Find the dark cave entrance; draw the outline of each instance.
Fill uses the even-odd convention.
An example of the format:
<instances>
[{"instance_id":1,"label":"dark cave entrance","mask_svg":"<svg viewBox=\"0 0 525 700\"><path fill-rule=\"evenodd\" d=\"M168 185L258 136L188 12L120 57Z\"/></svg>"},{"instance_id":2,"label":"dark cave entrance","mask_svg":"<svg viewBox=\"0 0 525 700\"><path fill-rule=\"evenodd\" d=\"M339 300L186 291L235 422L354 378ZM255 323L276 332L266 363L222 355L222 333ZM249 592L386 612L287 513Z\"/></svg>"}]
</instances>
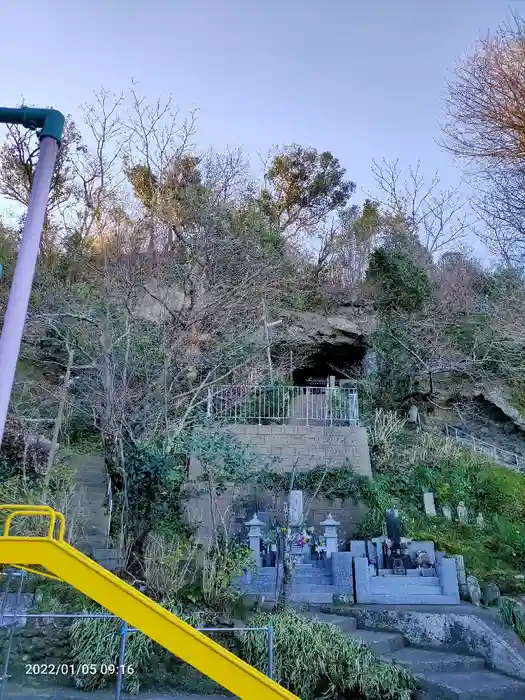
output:
<instances>
[{"instance_id":1,"label":"dark cave entrance","mask_svg":"<svg viewBox=\"0 0 525 700\"><path fill-rule=\"evenodd\" d=\"M328 343L319 345L316 349L301 366L295 369L292 374L294 386L326 386L329 376L335 376L336 384L347 383L351 384L359 379L363 370L363 363L367 348L363 345L333 345Z\"/></svg>"}]
</instances>

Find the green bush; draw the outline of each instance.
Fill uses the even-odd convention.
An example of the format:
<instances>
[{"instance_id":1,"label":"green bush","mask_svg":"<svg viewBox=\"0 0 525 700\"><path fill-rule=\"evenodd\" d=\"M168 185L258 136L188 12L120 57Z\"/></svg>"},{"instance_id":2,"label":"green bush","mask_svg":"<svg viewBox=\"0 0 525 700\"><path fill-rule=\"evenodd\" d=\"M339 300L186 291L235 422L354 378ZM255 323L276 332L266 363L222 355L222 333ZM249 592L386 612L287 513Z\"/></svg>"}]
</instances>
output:
<instances>
[{"instance_id":1,"label":"green bush","mask_svg":"<svg viewBox=\"0 0 525 700\"><path fill-rule=\"evenodd\" d=\"M81 612L92 604L91 600L65 582L52 580L48 579L38 578L36 584L34 603L35 612Z\"/></svg>"},{"instance_id":2,"label":"green bush","mask_svg":"<svg viewBox=\"0 0 525 700\"><path fill-rule=\"evenodd\" d=\"M81 618L74 622L70 629L71 661L75 666L93 665L98 669L111 665L118 666L121 621L117 619L97 619ZM125 674L123 687L124 691L134 694L138 693L144 681L155 668L155 661L166 656L166 651L141 632L133 632L128 635L124 661L124 665L130 669L130 673ZM92 675L81 674L74 679L77 687L90 691L106 687L109 681L115 681L115 675L104 675L99 672ZM193 626L202 625L202 616L197 612L187 613L176 603L165 601L163 606ZM92 605L88 612L106 612Z\"/></svg>"},{"instance_id":3,"label":"green bush","mask_svg":"<svg viewBox=\"0 0 525 700\"><path fill-rule=\"evenodd\" d=\"M397 245L390 247L384 246L376 249L371 256L367 273L367 280L376 290L376 302L379 307L386 310L402 310L406 312L411 312L421 308L426 299L430 296L431 288L429 277L425 269L413 257L406 247L402 245Z\"/></svg>"},{"instance_id":4,"label":"green bush","mask_svg":"<svg viewBox=\"0 0 525 700\"><path fill-rule=\"evenodd\" d=\"M259 627L273 626L274 638L274 679L303 700L313 700L321 697L325 700L361 699L365 700L409 700L417 684L407 671L398 666L380 661L365 644L350 639L334 626L323 622L306 618L294 612L289 611L276 614L262 613L252 618L249 624ZM267 645L265 636L254 631L240 635L241 652L245 661L267 673Z\"/></svg>"},{"instance_id":5,"label":"green bush","mask_svg":"<svg viewBox=\"0 0 525 700\"><path fill-rule=\"evenodd\" d=\"M503 625L508 628L513 629L523 643L525 640L525 619L522 611L515 601L506 597L502 597L499 602L499 609L500 619Z\"/></svg>"}]
</instances>

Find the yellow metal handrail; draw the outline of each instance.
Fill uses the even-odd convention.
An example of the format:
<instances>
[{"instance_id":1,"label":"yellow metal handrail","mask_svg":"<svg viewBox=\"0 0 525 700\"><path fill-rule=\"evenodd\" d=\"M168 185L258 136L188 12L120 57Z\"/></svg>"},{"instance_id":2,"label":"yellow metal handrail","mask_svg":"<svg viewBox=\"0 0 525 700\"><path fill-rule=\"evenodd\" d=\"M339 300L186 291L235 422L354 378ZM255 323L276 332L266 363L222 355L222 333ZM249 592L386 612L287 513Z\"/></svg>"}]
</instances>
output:
<instances>
[{"instance_id":1,"label":"yellow metal handrail","mask_svg":"<svg viewBox=\"0 0 525 700\"><path fill-rule=\"evenodd\" d=\"M50 520L47 536L48 539L56 539L63 542L65 533L65 520L64 515L54 510L52 507L45 505L35 505L5 504L0 506L0 510L8 511L12 511L6 519L2 536L5 537L14 537L9 532L13 519L20 516L37 517L48 516ZM58 538L54 537L55 524L58 518L59 524Z\"/></svg>"}]
</instances>

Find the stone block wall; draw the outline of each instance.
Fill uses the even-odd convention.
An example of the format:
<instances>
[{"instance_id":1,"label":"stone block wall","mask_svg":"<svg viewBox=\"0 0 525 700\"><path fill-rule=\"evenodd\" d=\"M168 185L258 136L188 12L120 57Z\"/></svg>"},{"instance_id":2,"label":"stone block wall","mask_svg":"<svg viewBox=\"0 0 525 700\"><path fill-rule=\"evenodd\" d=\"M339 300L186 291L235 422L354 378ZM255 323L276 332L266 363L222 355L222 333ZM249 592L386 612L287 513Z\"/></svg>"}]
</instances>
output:
<instances>
[{"instance_id":1,"label":"stone block wall","mask_svg":"<svg viewBox=\"0 0 525 700\"><path fill-rule=\"evenodd\" d=\"M252 452L265 457L279 457L279 469L290 472L297 462L297 469L302 471L313 468L319 464L329 462L335 466L342 465L347 461L351 462L358 473L371 476L371 469L366 430L360 426L317 426L295 425L256 425L234 424L227 429L240 440L248 445Z\"/></svg>"},{"instance_id":2,"label":"stone block wall","mask_svg":"<svg viewBox=\"0 0 525 700\"><path fill-rule=\"evenodd\" d=\"M372 476L366 431L362 426L348 426L256 425L234 424L226 429L248 448L250 452L266 459L276 458L274 469L290 473L296 464L297 471L307 471L321 464L329 463L334 466L342 466L348 461L359 474ZM330 512L339 523L338 533L341 540L351 537L366 513L365 507L352 501L330 500L319 497L309 506L308 523L320 530L320 524ZM203 545L208 541L213 532L209 498L205 492L188 499L187 512L191 521L199 524L199 537ZM218 512L232 518L234 500L249 493L241 487L231 487L217 498ZM190 462L190 479L196 477L200 471L200 463L193 458ZM284 506L284 496L277 499L279 505ZM254 513L246 513L247 520L252 517Z\"/></svg>"},{"instance_id":3,"label":"stone block wall","mask_svg":"<svg viewBox=\"0 0 525 700\"><path fill-rule=\"evenodd\" d=\"M70 663L71 657L69 634L69 627L62 625L55 627L51 625L40 626L33 625L15 630L9 662L9 672L15 682L22 681L26 684L56 685L57 684L71 685L69 673L57 673L52 676L38 673L45 664L57 667ZM0 664L4 661L3 657L6 647L8 628L3 628L0 632L0 640L2 649L0 653ZM34 665L33 669L27 667Z\"/></svg>"}]
</instances>

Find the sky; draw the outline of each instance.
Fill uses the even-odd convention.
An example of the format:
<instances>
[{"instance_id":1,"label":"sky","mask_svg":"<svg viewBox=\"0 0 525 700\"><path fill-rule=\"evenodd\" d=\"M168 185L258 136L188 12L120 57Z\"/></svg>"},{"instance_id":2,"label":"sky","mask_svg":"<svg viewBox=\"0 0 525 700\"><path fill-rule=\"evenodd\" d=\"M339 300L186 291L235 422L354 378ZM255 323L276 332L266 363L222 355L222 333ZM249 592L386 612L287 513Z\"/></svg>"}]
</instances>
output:
<instances>
[{"instance_id":1,"label":"sky","mask_svg":"<svg viewBox=\"0 0 525 700\"><path fill-rule=\"evenodd\" d=\"M13 2L0 0L0 16L4 29L0 46L0 101L5 106L17 106L23 97L28 104L55 107L80 119L79 105L90 101L94 91L102 87L118 93L137 80L139 92L150 101L170 95L183 114L198 109L197 143L201 147L241 146L256 166L259 153L266 153L272 146L294 143L334 152L357 187L355 202L376 191L371 171L371 159L397 159L404 168L419 161L429 177L437 168L445 184L454 186L462 176L458 164L437 146L446 81L457 60L470 52L475 41L509 17L511 11L525 11L525 0L251 0L58 0Z\"/></svg>"}]
</instances>

